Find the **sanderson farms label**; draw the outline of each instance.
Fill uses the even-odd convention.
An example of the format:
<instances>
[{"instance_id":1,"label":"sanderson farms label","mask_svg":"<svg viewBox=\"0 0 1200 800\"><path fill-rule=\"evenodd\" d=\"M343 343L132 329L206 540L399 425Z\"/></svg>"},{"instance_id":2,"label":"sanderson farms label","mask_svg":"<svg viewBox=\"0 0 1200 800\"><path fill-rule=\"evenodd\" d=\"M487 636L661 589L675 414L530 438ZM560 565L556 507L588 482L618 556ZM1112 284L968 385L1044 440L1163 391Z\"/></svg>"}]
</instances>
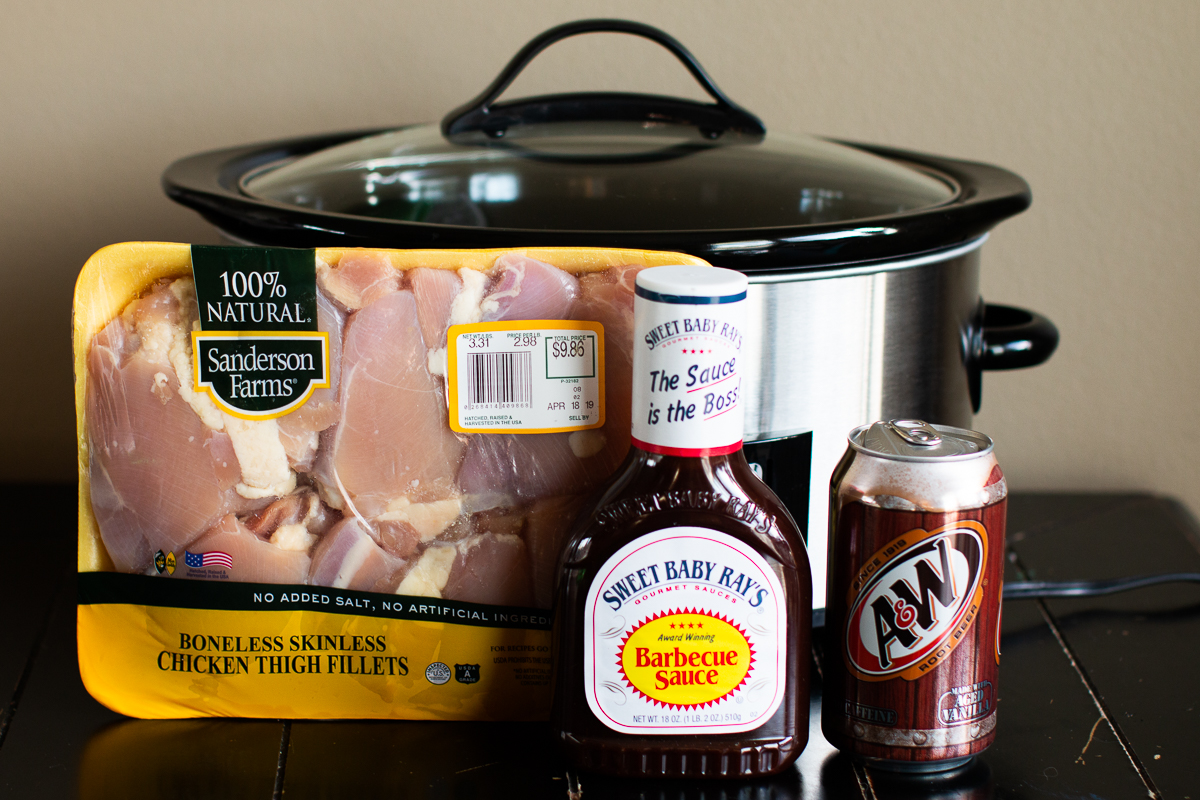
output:
<instances>
[{"instance_id":1,"label":"sanderson farms label","mask_svg":"<svg viewBox=\"0 0 1200 800\"><path fill-rule=\"evenodd\" d=\"M329 333L318 331L315 256L312 250L191 246L191 254L201 330L192 332L195 386L198 391L206 391L219 408L236 417L253 420L276 418L299 408L316 389L329 387Z\"/></svg>"},{"instance_id":2,"label":"sanderson farms label","mask_svg":"<svg viewBox=\"0 0 1200 800\"><path fill-rule=\"evenodd\" d=\"M735 538L707 528L681 526L638 537L606 561L590 587L585 608L585 693L591 710L604 725L619 732L639 734L734 733L758 728L777 711L785 692L786 604L780 581L764 557Z\"/></svg>"}]
</instances>

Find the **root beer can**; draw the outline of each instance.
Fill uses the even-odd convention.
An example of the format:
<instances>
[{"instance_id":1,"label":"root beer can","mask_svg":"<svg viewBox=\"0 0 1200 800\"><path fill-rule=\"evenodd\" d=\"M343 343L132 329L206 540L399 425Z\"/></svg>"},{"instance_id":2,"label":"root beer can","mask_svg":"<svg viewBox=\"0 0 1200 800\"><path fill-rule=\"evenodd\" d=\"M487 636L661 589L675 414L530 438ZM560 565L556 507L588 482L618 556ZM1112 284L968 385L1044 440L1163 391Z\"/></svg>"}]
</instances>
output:
<instances>
[{"instance_id":1,"label":"root beer can","mask_svg":"<svg viewBox=\"0 0 1200 800\"><path fill-rule=\"evenodd\" d=\"M932 772L958 768L992 744L996 722L997 679L1007 488L989 437L976 432L912 420L896 420L859 427L849 434L849 448L832 476L822 724L825 737L838 748L877 767L901 771Z\"/></svg>"}]
</instances>

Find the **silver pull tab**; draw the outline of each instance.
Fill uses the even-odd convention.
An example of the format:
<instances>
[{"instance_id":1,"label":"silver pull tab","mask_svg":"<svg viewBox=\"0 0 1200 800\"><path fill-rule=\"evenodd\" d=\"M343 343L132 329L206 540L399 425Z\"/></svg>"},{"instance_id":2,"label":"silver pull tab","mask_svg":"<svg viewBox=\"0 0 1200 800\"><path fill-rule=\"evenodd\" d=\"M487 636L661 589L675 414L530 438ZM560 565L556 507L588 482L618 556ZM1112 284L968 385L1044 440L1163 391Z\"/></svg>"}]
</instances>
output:
<instances>
[{"instance_id":1,"label":"silver pull tab","mask_svg":"<svg viewBox=\"0 0 1200 800\"><path fill-rule=\"evenodd\" d=\"M927 423L920 420L893 420L886 423L888 427L903 439L911 444L920 446L929 447L940 444L943 440L937 430Z\"/></svg>"}]
</instances>

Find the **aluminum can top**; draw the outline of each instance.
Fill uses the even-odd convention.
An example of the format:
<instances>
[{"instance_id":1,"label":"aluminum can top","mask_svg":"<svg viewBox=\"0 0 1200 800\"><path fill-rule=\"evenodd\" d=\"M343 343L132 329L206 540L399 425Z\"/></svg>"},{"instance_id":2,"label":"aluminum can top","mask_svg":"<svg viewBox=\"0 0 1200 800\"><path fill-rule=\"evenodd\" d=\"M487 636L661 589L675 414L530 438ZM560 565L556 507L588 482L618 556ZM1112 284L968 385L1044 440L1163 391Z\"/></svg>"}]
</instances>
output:
<instances>
[{"instance_id":1,"label":"aluminum can top","mask_svg":"<svg viewBox=\"0 0 1200 800\"><path fill-rule=\"evenodd\" d=\"M911 419L875 422L855 429L849 435L848 460L843 461L845 472L835 472L835 490L840 502L856 499L885 508L938 512L980 507L1006 496L1007 488L997 464L991 439L984 434L950 426L934 425Z\"/></svg>"},{"instance_id":2,"label":"aluminum can top","mask_svg":"<svg viewBox=\"0 0 1200 800\"><path fill-rule=\"evenodd\" d=\"M993 441L982 433L949 426L931 424L912 418L877 422L854 429L848 436L851 447L867 455L888 460L918 462L972 460L992 453Z\"/></svg>"}]
</instances>

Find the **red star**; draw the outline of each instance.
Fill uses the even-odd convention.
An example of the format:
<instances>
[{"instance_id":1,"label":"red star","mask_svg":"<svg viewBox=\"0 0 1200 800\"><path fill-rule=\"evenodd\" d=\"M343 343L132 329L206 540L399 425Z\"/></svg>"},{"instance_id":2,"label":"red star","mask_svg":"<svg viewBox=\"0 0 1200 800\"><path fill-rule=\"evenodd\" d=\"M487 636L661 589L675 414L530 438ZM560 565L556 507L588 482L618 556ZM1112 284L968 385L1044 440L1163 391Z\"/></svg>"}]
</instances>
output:
<instances>
[{"instance_id":1,"label":"red star","mask_svg":"<svg viewBox=\"0 0 1200 800\"><path fill-rule=\"evenodd\" d=\"M697 623L697 627L701 629L703 628L703 623Z\"/></svg>"},{"instance_id":2,"label":"red star","mask_svg":"<svg viewBox=\"0 0 1200 800\"><path fill-rule=\"evenodd\" d=\"M674 623L670 623L670 628L673 629L675 628L675 624Z\"/></svg>"},{"instance_id":3,"label":"red star","mask_svg":"<svg viewBox=\"0 0 1200 800\"><path fill-rule=\"evenodd\" d=\"M688 627L691 628L695 627L694 626L694 624L692 623L688 623Z\"/></svg>"}]
</instances>

